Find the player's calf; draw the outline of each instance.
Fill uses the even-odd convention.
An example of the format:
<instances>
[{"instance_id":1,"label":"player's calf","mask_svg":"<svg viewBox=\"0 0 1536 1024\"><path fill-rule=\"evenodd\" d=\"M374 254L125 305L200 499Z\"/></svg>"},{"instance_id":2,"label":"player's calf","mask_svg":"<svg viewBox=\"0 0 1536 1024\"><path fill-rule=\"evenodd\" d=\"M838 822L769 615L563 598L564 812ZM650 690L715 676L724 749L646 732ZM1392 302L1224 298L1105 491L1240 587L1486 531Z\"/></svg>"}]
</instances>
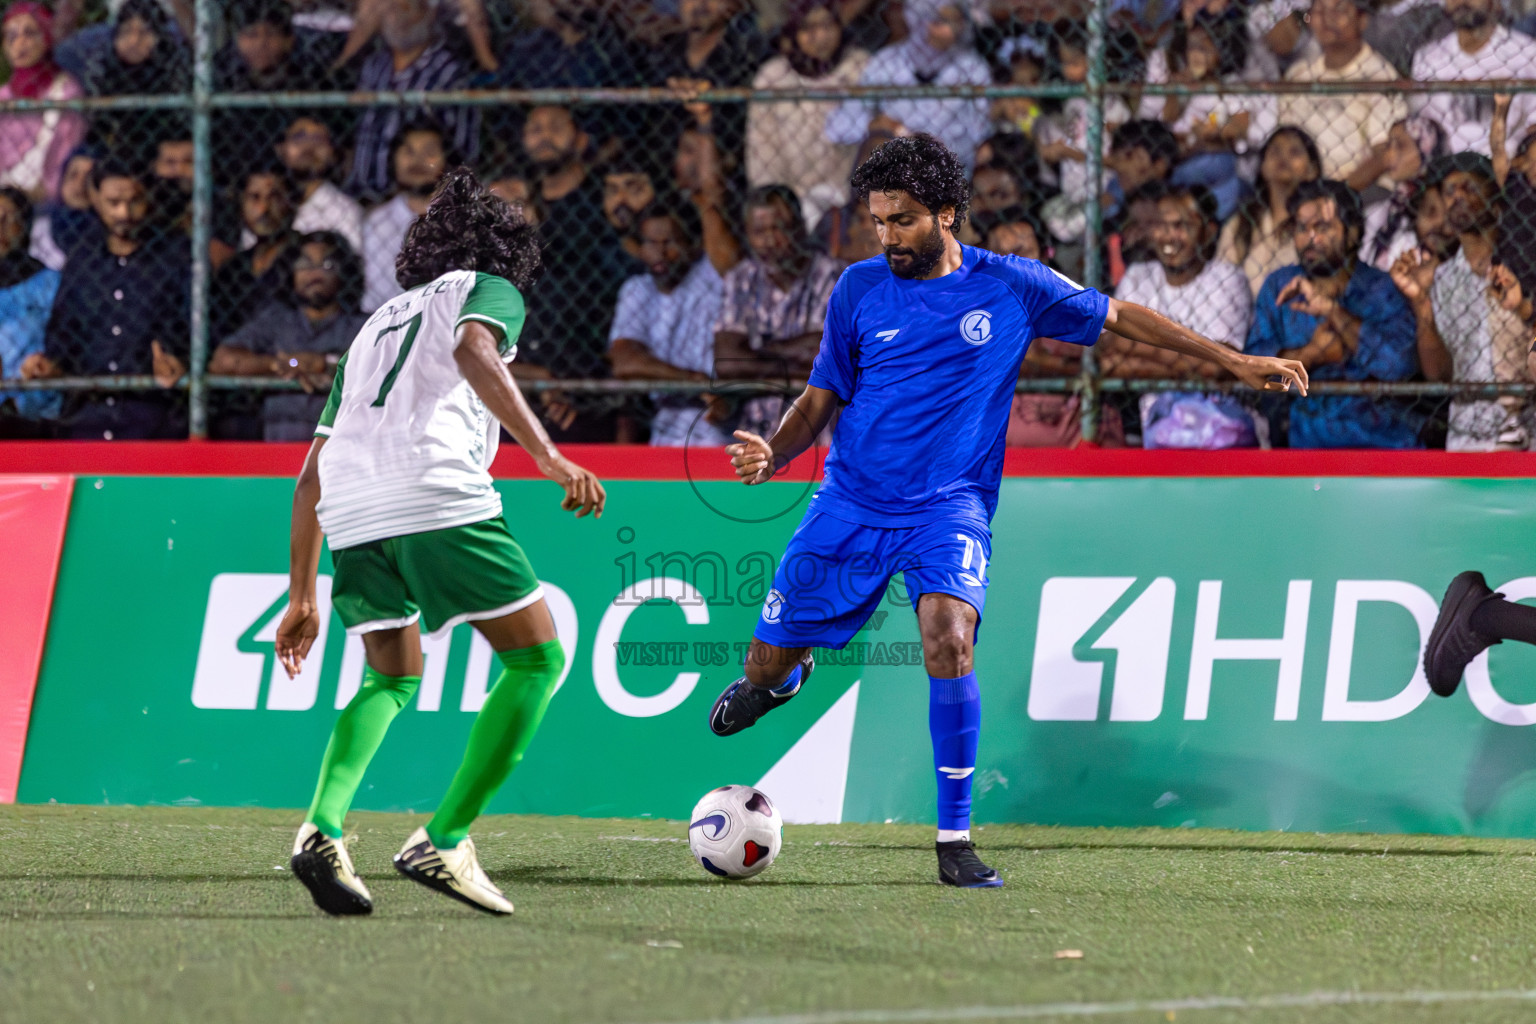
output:
<instances>
[{"instance_id":1,"label":"player's calf","mask_svg":"<svg viewBox=\"0 0 1536 1024\"><path fill-rule=\"evenodd\" d=\"M774 688L753 686L745 675L734 682L723 691L712 706L710 717L710 728L716 734L722 736L732 735L754 725L760 717L794 697L809 678L814 668L814 658L808 650L785 682Z\"/></svg>"},{"instance_id":2,"label":"player's calf","mask_svg":"<svg viewBox=\"0 0 1536 1024\"><path fill-rule=\"evenodd\" d=\"M290 863L292 872L308 889L316 905L325 912L337 916L370 914L373 908L369 891L356 874L344 843L321 832L315 824L306 822L297 835Z\"/></svg>"}]
</instances>

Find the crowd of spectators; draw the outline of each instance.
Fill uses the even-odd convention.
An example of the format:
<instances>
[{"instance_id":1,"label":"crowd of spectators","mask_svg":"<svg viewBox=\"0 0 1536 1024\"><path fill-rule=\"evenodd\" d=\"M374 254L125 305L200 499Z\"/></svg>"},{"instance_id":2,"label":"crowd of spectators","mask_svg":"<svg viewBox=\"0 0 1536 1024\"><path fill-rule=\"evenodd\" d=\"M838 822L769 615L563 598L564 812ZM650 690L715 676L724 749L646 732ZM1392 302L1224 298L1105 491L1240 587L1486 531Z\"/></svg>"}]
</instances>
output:
<instances>
[{"instance_id":1,"label":"crowd of spectators","mask_svg":"<svg viewBox=\"0 0 1536 1024\"><path fill-rule=\"evenodd\" d=\"M711 394L597 395L554 387L538 392L545 421L557 440L719 445L736 429L770 431L814 359L830 294L844 266L881 253L869 215L848 195L849 172L873 148L898 135L928 131L957 153L973 176L973 201L961 240L1082 274L1090 185L1087 99L860 98L704 103L709 88L815 89L1087 82L1089 41L1081 0L228 0L213 70L216 91L273 95L273 102L214 110L209 374L291 380L296 390L214 389L208 427L215 438L307 438L340 356L365 318L397 292L394 258L446 169L464 163L540 228L545 254L515 370L521 378L714 382ZM1302 360L1315 381L1523 383L1536 308L1536 94L1397 92L1390 83L1536 78L1536 14L1492 0L1112 0L1106 58L1114 90L1104 98L1103 250L1093 254L1117 297L1147 305L1230 347ZM150 106L0 114L0 378L151 375L158 391L0 390L0 434L101 439L184 436L189 348L193 143L186 109ZM1206 390L1108 391L1099 442L1160 447L1528 448L1535 409L1513 396L1430 402L1347 393L1279 400ZM16 0L0 16L7 80L0 100L183 94L191 87L191 0ZM668 103L304 106L303 91L429 92L467 88L578 89L639 86L667 89ZM1071 445L1080 436L1078 398L1067 393L1020 393L1007 430L1009 445ZM1097 346L1101 374L1142 379L1213 380L1215 367L1109 338ZM1136 83L1255 83L1360 83L1360 92L1145 94ZM1079 374L1081 350L1040 338L1020 370L1024 379Z\"/></svg>"}]
</instances>

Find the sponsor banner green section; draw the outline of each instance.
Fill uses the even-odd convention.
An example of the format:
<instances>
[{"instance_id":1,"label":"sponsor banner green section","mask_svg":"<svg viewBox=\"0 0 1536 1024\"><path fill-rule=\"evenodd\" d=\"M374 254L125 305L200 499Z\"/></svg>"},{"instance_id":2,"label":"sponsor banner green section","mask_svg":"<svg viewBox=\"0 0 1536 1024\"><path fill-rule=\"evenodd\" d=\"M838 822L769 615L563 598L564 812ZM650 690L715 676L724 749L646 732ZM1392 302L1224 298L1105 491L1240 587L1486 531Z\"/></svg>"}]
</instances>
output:
<instances>
[{"instance_id":1,"label":"sponsor banner green section","mask_svg":"<svg viewBox=\"0 0 1536 1024\"><path fill-rule=\"evenodd\" d=\"M975 801L979 821L1531 835L1536 823L1536 651L1510 643L1477 660L1453 700L1430 697L1416 661L1441 591L1455 571L1476 566L1515 597L1536 597L1536 485L1522 481L1386 479L1007 479L994 525L990 592L976 660L985 705ZM761 784L795 821L932 821L934 783L926 728L927 690L914 618L899 580L849 651L824 654L813 681L792 704L732 739L715 738L705 724L711 700L732 679L804 500L801 486L614 482L604 519L574 521L545 481L502 481L508 521L544 582L570 666L529 755L492 810L681 818L705 789L732 781ZM286 602L288 480L108 478L78 481L18 797L23 802L305 805L331 723L362 677L362 646L332 617L300 679L289 681L273 663L272 636ZM426 673L417 701L398 718L359 795L359 808L429 810L445 789L496 664L487 646L466 626L426 645ZM764 523L744 523L754 509L788 512ZM789 615L800 594L773 605Z\"/></svg>"}]
</instances>

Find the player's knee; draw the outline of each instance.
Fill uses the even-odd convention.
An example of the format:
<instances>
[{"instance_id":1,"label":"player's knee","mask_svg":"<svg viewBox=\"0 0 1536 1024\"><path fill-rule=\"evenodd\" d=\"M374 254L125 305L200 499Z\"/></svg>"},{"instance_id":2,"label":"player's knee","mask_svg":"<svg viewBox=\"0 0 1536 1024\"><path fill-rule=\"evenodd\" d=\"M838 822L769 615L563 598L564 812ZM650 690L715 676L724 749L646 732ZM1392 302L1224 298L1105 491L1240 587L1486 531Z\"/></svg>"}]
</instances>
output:
<instances>
[{"instance_id":1,"label":"player's knee","mask_svg":"<svg viewBox=\"0 0 1536 1024\"><path fill-rule=\"evenodd\" d=\"M923 642L925 665L929 675L939 678L953 678L967 674L972 671L972 645L970 635L958 629L943 629L924 635Z\"/></svg>"},{"instance_id":2,"label":"player's knee","mask_svg":"<svg viewBox=\"0 0 1536 1024\"><path fill-rule=\"evenodd\" d=\"M365 698L367 693L376 691L387 693L401 708L408 702L420 686L421 676L391 676L381 673L369 666L365 666L364 678L362 686L359 691L359 698Z\"/></svg>"}]
</instances>

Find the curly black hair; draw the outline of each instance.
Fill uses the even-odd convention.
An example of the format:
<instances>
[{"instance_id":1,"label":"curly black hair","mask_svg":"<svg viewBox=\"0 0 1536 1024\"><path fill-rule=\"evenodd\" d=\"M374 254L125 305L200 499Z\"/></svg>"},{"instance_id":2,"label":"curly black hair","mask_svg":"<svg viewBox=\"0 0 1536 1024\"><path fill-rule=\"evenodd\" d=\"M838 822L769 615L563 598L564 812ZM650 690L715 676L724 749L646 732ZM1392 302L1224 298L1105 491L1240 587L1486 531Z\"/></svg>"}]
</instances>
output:
<instances>
[{"instance_id":1,"label":"curly black hair","mask_svg":"<svg viewBox=\"0 0 1536 1024\"><path fill-rule=\"evenodd\" d=\"M486 190L470 169L460 166L449 170L440 181L425 213L410 226L394 267L400 287L408 290L456 270L480 271L502 277L523 291L529 288L541 268L541 250L537 229L522 218L515 207Z\"/></svg>"},{"instance_id":2,"label":"curly black hair","mask_svg":"<svg viewBox=\"0 0 1536 1024\"><path fill-rule=\"evenodd\" d=\"M969 178L961 161L937 139L925 132L889 140L876 149L853 173L850 184L858 202L866 205L871 192L891 193L904 190L936 216L944 206L952 206L956 212L951 231L958 231L967 218L971 196L971 187Z\"/></svg>"}]
</instances>

